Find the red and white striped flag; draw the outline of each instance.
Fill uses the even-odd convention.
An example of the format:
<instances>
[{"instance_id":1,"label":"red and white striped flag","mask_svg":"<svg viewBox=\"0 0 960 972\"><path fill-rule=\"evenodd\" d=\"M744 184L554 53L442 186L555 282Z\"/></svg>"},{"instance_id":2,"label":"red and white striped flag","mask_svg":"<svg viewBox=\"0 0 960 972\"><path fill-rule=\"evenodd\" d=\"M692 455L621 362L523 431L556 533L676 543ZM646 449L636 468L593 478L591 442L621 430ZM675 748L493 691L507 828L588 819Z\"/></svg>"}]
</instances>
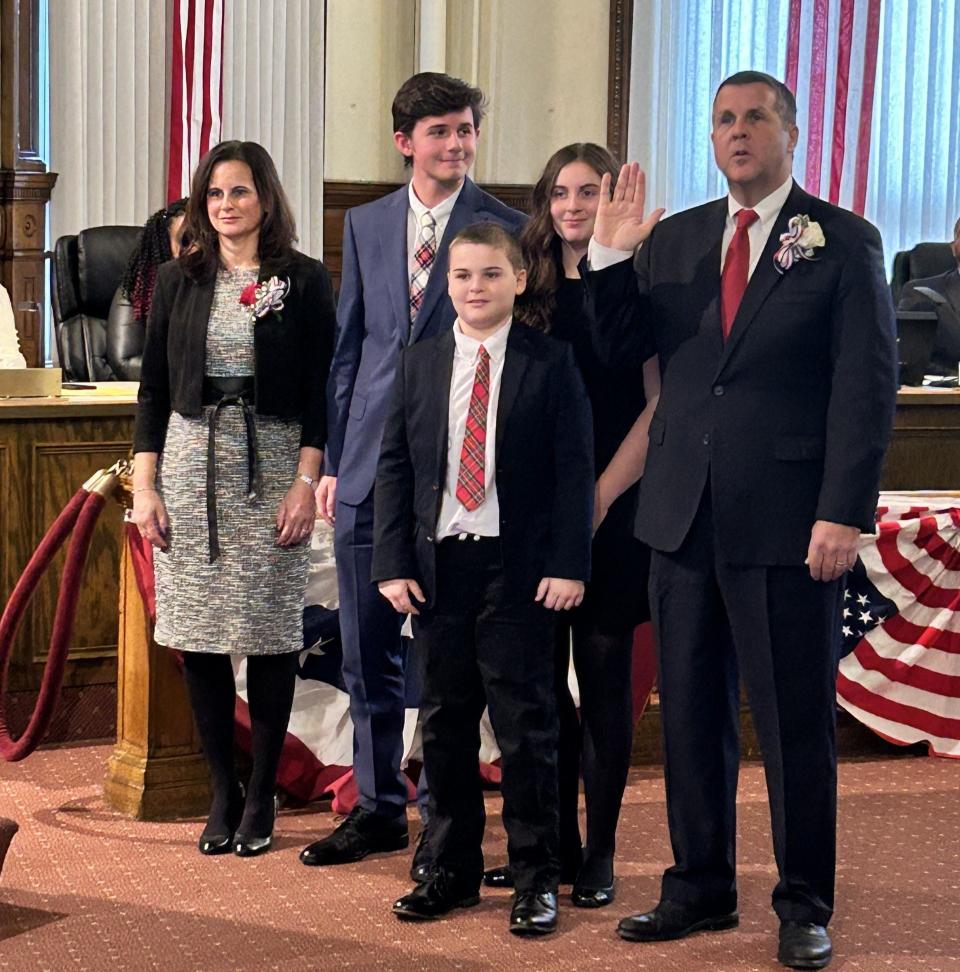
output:
<instances>
[{"instance_id":1,"label":"red and white striped flag","mask_svg":"<svg viewBox=\"0 0 960 972\"><path fill-rule=\"evenodd\" d=\"M863 215L866 198L882 0L791 0L787 48L786 85L797 95L801 136L795 157L794 174L808 192Z\"/></svg>"},{"instance_id":2,"label":"red and white striped flag","mask_svg":"<svg viewBox=\"0 0 960 972\"><path fill-rule=\"evenodd\" d=\"M877 536L861 538L860 559L866 575L851 575L844 601L843 637L854 648L840 663L837 687L839 704L864 724L891 741L902 744L926 742L935 755L960 757L960 495L918 493L882 494Z\"/></svg>"},{"instance_id":3,"label":"red and white striped flag","mask_svg":"<svg viewBox=\"0 0 960 972\"><path fill-rule=\"evenodd\" d=\"M167 187L168 202L188 195L191 176L202 156L221 139L222 100L222 69L224 34L223 26L224 0L174 0L173 9L170 140Z\"/></svg>"}]
</instances>

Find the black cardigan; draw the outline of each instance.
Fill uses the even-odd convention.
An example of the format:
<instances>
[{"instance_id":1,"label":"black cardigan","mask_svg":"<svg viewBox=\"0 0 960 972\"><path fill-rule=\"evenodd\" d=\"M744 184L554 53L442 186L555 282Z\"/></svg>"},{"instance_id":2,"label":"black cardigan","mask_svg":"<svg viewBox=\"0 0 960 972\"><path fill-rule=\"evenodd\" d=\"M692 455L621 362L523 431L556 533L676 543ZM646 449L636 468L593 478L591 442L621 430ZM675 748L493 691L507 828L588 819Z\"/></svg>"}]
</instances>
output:
<instances>
[{"instance_id":1,"label":"black cardigan","mask_svg":"<svg viewBox=\"0 0 960 972\"><path fill-rule=\"evenodd\" d=\"M335 314L330 277L322 263L297 252L283 267L264 263L259 274L262 281L276 275L291 282L282 311L269 313L254 323L255 411L259 414L302 421L301 446L324 448L327 431L325 387L332 356ZM162 452L170 411L193 416L201 414L207 328L216 280L196 281L186 276L176 260L159 267L146 333L134 436L134 452Z\"/></svg>"}]
</instances>

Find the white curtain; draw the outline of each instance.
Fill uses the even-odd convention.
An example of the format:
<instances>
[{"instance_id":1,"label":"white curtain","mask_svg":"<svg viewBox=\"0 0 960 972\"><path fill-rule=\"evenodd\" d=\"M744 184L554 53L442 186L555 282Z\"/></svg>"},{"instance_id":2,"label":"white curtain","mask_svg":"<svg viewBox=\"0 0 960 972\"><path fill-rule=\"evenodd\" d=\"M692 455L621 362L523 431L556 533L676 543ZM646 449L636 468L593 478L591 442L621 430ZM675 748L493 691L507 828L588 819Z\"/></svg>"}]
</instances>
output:
<instances>
[{"instance_id":1,"label":"white curtain","mask_svg":"<svg viewBox=\"0 0 960 972\"><path fill-rule=\"evenodd\" d=\"M882 8L879 61L865 215L881 229L888 263L896 251L908 249L918 242L952 240L952 229L960 213L960 6L953 0L884 0Z\"/></svg>"},{"instance_id":2,"label":"white curtain","mask_svg":"<svg viewBox=\"0 0 960 972\"><path fill-rule=\"evenodd\" d=\"M672 212L724 194L725 185L714 163L709 139L711 102L718 82L736 70L758 69L784 79L786 71L790 0L635 0L628 138L630 158L639 160L648 174L650 206L665 205ZM948 240L960 211L960 4L950 0L882 0L879 45L873 106L865 216L880 228L889 267L896 252L925 240ZM793 172L802 184L806 178L808 74L802 60L796 88L801 135ZM830 144L834 112L832 88L827 87L820 194L828 196ZM850 80L856 79L865 4L857 0ZM801 50L808 52L811 0L803 0ZM856 111L850 108L847 118L848 167ZM836 53L828 51L826 75L832 85L835 77ZM829 37L834 35L839 4L831 2ZM839 203L850 206L847 180ZM854 105L860 92L851 90Z\"/></svg>"},{"instance_id":3,"label":"white curtain","mask_svg":"<svg viewBox=\"0 0 960 972\"><path fill-rule=\"evenodd\" d=\"M142 224L152 212L164 205L166 166L165 139L168 81L166 4L125 0L49 0L49 169L60 174L52 195L49 218L51 240L91 226L114 224Z\"/></svg>"},{"instance_id":4,"label":"white curtain","mask_svg":"<svg viewBox=\"0 0 960 972\"><path fill-rule=\"evenodd\" d=\"M780 77L784 75L790 0L635 0L633 29L628 134L628 156L639 161L647 174L649 207L665 205L670 213L722 195L727 190L715 165L710 140L712 99L719 82L738 70L755 69Z\"/></svg>"},{"instance_id":5,"label":"white curtain","mask_svg":"<svg viewBox=\"0 0 960 972\"><path fill-rule=\"evenodd\" d=\"M253 140L263 145L272 156L296 217L301 251L318 258L322 255L324 20L324 4L315 0L229 0L225 12L223 87L223 139Z\"/></svg>"}]
</instances>

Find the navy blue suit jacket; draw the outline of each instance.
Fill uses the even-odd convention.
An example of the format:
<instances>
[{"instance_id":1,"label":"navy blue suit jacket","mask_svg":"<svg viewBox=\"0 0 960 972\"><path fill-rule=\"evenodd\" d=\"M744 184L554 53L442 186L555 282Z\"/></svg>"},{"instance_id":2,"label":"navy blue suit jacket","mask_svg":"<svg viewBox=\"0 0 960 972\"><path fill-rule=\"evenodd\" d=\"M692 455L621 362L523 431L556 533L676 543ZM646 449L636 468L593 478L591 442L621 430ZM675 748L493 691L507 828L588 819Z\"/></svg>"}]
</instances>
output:
<instances>
[{"instance_id":1,"label":"navy blue suit jacket","mask_svg":"<svg viewBox=\"0 0 960 972\"><path fill-rule=\"evenodd\" d=\"M415 326L410 328L407 236L408 189L406 185L383 198L350 210L345 219L341 286L338 304L335 348L328 386L328 413L329 431L325 459L325 473L337 476L337 500L357 506L370 497L375 478L382 435L400 351L405 346L449 329L457 316L447 295L447 254L450 240L466 225L488 220L518 231L525 220L523 214L509 208L466 179L442 238Z\"/></svg>"},{"instance_id":2,"label":"navy blue suit jacket","mask_svg":"<svg viewBox=\"0 0 960 972\"><path fill-rule=\"evenodd\" d=\"M660 360L663 390L650 425L647 463L641 486L635 533L657 551L678 550L691 526L709 478L718 553L729 563L740 565L802 565L814 521L820 519L872 530L883 457L891 434L897 385L894 317L877 230L861 218L815 198L794 184L748 285L726 343L720 327L720 251L728 204L726 198L677 214L659 224L631 267L629 261L587 275L599 349L608 361L648 355L651 337ZM800 260L781 275L772 259L790 217L803 213L821 224L826 241L813 260Z\"/></svg>"}]
</instances>

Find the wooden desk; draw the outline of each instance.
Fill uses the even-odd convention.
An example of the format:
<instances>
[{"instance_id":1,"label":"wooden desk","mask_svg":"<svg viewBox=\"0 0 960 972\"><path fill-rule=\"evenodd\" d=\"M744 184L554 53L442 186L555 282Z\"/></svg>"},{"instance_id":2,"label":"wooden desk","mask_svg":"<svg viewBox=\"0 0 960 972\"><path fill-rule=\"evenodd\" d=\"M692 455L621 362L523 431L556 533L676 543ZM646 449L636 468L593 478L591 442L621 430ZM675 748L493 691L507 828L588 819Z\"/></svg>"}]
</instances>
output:
<instances>
[{"instance_id":1,"label":"wooden desk","mask_svg":"<svg viewBox=\"0 0 960 972\"><path fill-rule=\"evenodd\" d=\"M960 489L960 389L903 388L898 395L893 439L887 454L880 487L886 490Z\"/></svg>"},{"instance_id":2,"label":"wooden desk","mask_svg":"<svg viewBox=\"0 0 960 972\"><path fill-rule=\"evenodd\" d=\"M113 383L97 391L70 392L57 399L0 399L0 605L5 605L15 584L50 523L89 476L127 454L131 446L137 387L135 383ZM65 676L63 697L46 740L102 738L114 734L116 715L117 614L122 510L112 502L105 507L92 539ZM15 731L21 730L31 710L45 662L64 557L62 550L40 583L16 639L10 663L8 712Z\"/></svg>"}]
</instances>

